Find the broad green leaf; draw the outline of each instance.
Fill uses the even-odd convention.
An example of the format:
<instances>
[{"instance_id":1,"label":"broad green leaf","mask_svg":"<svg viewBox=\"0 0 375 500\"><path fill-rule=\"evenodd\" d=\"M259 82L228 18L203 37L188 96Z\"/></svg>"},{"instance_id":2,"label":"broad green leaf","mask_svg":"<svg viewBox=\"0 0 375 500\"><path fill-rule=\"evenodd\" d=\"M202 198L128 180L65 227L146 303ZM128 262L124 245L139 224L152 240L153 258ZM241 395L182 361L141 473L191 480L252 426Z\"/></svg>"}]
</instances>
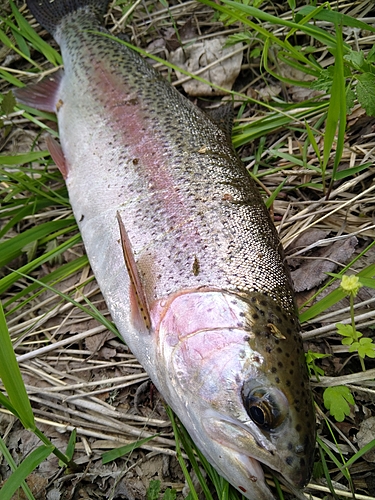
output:
<instances>
[{"instance_id":1,"label":"broad green leaf","mask_svg":"<svg viewBox=\"0 0 375 500\"><path fill-rule=\"evenodd\" d=\"M375 346L372 339L370 338L361 338L359 342L357 344L356 348L360 357L363 358L366 356L370 358L375 358ZM349 347L349 351L351 352L351 350ZM353 344L351 347L355 346Z\"/></svg>"},{"instance_id":2,"label":"broad green leaf","mask_svg":"<svg viewBox=\"0 0 375 500\"><path fill-rule=\"evenodd\" d=\"M357 339L361 337L362 333L358 331L353 332L353 328L352 325L346 324L338 323L335 325L337 329L339 334L345 337L349 337L352 339Z\"/></svg>"},{"instance_id":3,"label":"broad green leaf","mask_svg":"<svg viewBox=\"0 0 375 500\"><path fill-rule=\"evenodd\" d=\"M159 498L160 487L161 485L160 480L151 480L149 484L149 486L146 493L146 500L158 500Z\"/></svg>"},{"instance_id":4,"label":"broad green leaf","mask_svg":"<svg viewBox=\"0 0 375 500\"><path fill-rule=\"evenodd\" d=\"M1 114L8 115L12 113L16 104L16 101L12 92L10 90L8 93L4 95L0 108Z\"/></svg>"},{"instance_id":5,"label":"broad green leaf","mask_svg":"<svg viewBox=\"0 0 375 500\"><path fill-rule=\"evenodd\" d=\"M366 62L363 51L362 50L358 51L351 50L349 53L344 56L344 59L350 63L355 69L359 70L363 70L363 68L366 64Z\"/></svg>"},{"instance_id":6,"label":"broad green leaf","mask_svg":"<svg viewBox=\"0 0 375 500\"><path fill-rule=\"evenodd\" d=\"M165 491L165 492L163 496L162 500L175 500L177 495L177 491L175 489L169 488Z\"/></svg>"},{"instance_id":7,"label":"broad green leaf","mask_svg":"<svg viewBox=\"0 0 375 500\"><path fill-rule=\"evenodd\" d=\"M336 386L334 387L329 387L325 390L323 394L324 404L325 408L329 410L331 414L338 422L342 422L346 416L350 414L350 409L349 404L354 406L354 399L350 391L347 387L343 386Z\"/></svg>"},{"instance_id":8,"label":"broad green leaf","mask_svg":"<svg viewBox=\"0 0 375 500\"><path fill-rule=\"evenodd\" d=\"M358 100L369 116L375 116L375 75L371 73L364 73L357 76L358 82L356 88Z\"/></svg>"}]
</instances>

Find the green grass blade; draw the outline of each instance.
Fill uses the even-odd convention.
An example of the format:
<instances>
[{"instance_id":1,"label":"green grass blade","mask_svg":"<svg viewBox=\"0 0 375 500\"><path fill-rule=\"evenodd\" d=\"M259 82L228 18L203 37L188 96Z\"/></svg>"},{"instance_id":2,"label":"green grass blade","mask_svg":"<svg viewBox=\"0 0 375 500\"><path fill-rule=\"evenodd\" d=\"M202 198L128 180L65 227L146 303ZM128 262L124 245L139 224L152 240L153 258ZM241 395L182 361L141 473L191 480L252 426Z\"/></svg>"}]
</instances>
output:
<instances>
[{"instance_id":1,"label":"green grass blade","mask_svg":"<svg viewBox=\"0 0 375 500\"><path fill-rule=\"evenodd\" d=\"M367 453L375 448L375 439L374 439L364 446L356 453L346 462L345 467L348 468L352 466L357 460Z\"/></svg>"},{"instance_id":2,"label":"green grass blade","mask_svg":"<svg viewBox=\"0 0 375 500\"><path fill-rule=\"evenodd\" d=\"M0 280L0 294L3 293L19 279L20 274L24 274L26 275L43 264L55 258L67 250L73 247L75 244L80 242L81 238L80 234L77 234L54 249L46 253L35 259L29 263L21 267L18 271L14 271Z\"/></svg>"},{"instance_id":3,"label":"green grass blade","mask_svg":"<svg viewBox=\"0 0 375 500\"><path fill-rule=\"evenodd\" d=\"M36 242L41 239L45 239L44 243L55 238L61 234L61 229L64 229L63 234L76 228L76 224L72 225L74 223L74 219L61 219L63 220L52 221L37 225L0 244L0 266L3 266L10 262L15 258L22 254L22 249L31 243Z\"/></svg>"},{"instance_id":4,"label":"green grass blade","mask_svg":"<svg viewBox=\"0 0 375 500\"><path fill-rule=\"evenodd\" d=\"M31 406L15 355L9 334L1 301L0 304L0 342L1 346L0 353L0 376L8 395L9 400L16 411L19 418L26 429L35 429L35 424L34 417Z\"/></svg>"},{"instance_id":5,"label":"green grass blade","mask_svg":"<svg viewBox=\"0 0 375 500\"><path fill-rule=\"evenodd\" d=\"M17 468L17 466L13 459L13 458L11 454L7 448L5 443L1 436L0 437L0 454L2 454L6 461L10 466L10 467L14 472ZM28 500L35 500L35 499L28 485L23 481L20 485L22 488Z\"/></svg>"},{"instance_id":6,"label":"green grass blade","mask_svg":"<svg viewBox=\"0 0 375 500\"><path fill-rule=\"evenodd\" d=\"M54 446L42 445L28 455L7 480L0 491L0 496L1 500L11 500L15 492L21 487L23 482L35 469L37 467L53 452Z\"/></svg>"},{"instance_id":7,"label":"green grass blade","mask_svg":"<svg viewBox=\"0 0 375 500\"><path fill-rule=\"evenodd\" d=\"M313 25L304 25L278 17L272 15L265 11L256 8L249 5L241 4L235 1L229 0L222 0L222 3L234 9L229 9L226 7L215 3L209 0L199 0L199 2L209 6L215 10L234 18L248 26L253 26L253 24L248 17L253 17L266 23L277 26L280 25L296 30L302 31L316 39L331 48L335 48L336 44L336 38L327 32ZM293 53L297 52L297 49L292 48ZM313 64L310 60L307 64L313 66ZM299 57L303 57L301 53Z\"/></svg>"},{"instance_id":8,"label":"green grass blade","mask_svg":"<svg viewBox=\"0 0 375 500\"><path fill-rule=\"evenodd\" d=\"M66 451L66 455L69 460L72 460L74 454L76 443L76 436L77 432L74 428L70 436Z\"/></svg>"},{"instance_id":9,"label":"green grass blade","mask_svg":"<svg viewBox=\"0 0 375 500\"><path fill-rule=\"evenodd\" d=\"M15 408L14 407L10 402L8 398L1 392L0 393L0 405L1 405L9 411L15 416L19 419L20 419L19 415ZM1 339L1 335L0 337Z\"/></svg>"},{"instance_id":10,"label":"green grass blade","mask_svg":"<svg viewBox=\"0 0 375 500\"><path fill-rule=\"evenodd\" d=\"M102 454L102 464L106 464L114 460L130 453L134 450L140 447L146 443L150 441L160 434L156 434L147 438L141 439L135 442L109 451Z\"/></svg>"},{"instance_id":11,"label":"green grass blade","mask_svg":"<svg viewBox=\"0 0 375 500\"><path fill-rule=\"evenodd\" d=\"M191 439L183 425L179 422L174 419L175 426L174 430L175 434L175 439L180 440L183 447L188 457L190 463L201 485L206 500L213 500L211 493L208 488L207 482L205 481L198 463L197 458L194 452ZM207 473L208 471L208 467L210 467L205 457L202 463ZM167 413L171 420L171 412L173 418L172 410L168 407ZM176 431L177 433L177 439L176 436Z\"/></svg>"},{"instance_id":12,"label":"green grass blade","mask_svg":"<svg viewBox=\"0 0 375 500\"><path fill-rule=\"evenodd\" d=\"M51 155L48 151L34 151L36 152L31 152L19 154L7 155L0 155L0 164L5 165L23 165L27 163L42 159Z\"/></svg>"},{"instance_id":13,"label":"green grass blade","mask_svg":"<svg viewBox=\"0 0 375 500\"><path fill-rule=\"evenodd\" d=\"M50 198L36 198L32 196L27 199L25 204L24 200L17 200L16 203L9 204L9 208L5 211L8 217L12 217L9 222L4 225L0 232L0 239L19 222L26 218L28 216L33 215L40 212L44 209L52 205ZM12 205L14 209L9 209Z\"/></svg>"},{"instance_id":14,"label":"green grass blade","mask_svg":"<svg viewBox=\"0 0 375 500\"><path fill-rule=\"evenodd\" d=\"M319 437L317 437L317 441L319 445L318 447L324 474L329 489L335 500L339 500L336 494L335 493L332 483L328 466L325 456L324 452L328 453L330 451L322 441L320 441Z\"/></svg>"},{"instance_id":15,"label":"green grass blade","mask_svg":"<svg viewBox=\"0 0 375 500\"><path fill-rule=\"evenodd\" d=\"M57 66L62 64L62 58L59 52L52 47L42 39L19 12L13 1L9 0L12 10L12 12L19 26L19 30L23 37L30 41L34 48L42 54L50 62L54 65ZM14 25L12 26L17 29Z\"/></svg>"},{"instance_id":16,"label":"green grass blade","mask_svg":"<svg viewBox=\"0 0 375 500\"><path fill-rule=\"evenodd\" d=\"M68 278L80 270L88 264L88 259L86 255L84 255L70 262L58 266L55 270L40 278L39 283L35 282L25 287L18 293L13 295L6 301L4 301L4 309L7 309L12 303L16 302L17 304L14 308L6 312L6 315L11 315L19 309L21 309L38 295L45 291L44 283L48 283L54 285L67 278ZM35 295L30 296L31 293L39 288ZM23 297L29 297L22 302L20 302Z\"/></svg>"},{"instance_id":17,"label":"green grass blade","mask_svg":"<svg viewBox=\"0 0 375 500\"><path fill-rule=\"evenodd\" d=\"M311 319L321 314L338 302L343 299L347 295L340 289L342 288L337 288L331 292L323 299L313 305L306 311L300 314L300 322L302 323ZM375 274L375 264L372 264L358 273L357 275L360 279L360 281L367 278L372 278ZM351 264L345 267L339 274L340 278L347 270L347 269Z\"/></svg>"},{"instance_id":18,"label":"green grass blade","mask_svg":"<svg viewBox=\"0 0 375 500\"><path fill-rule=\"evenodd\" d=\"M317 9L310 5L306 5L299 10L296 16L296 20L299 21L301 16L308 16L315 19L327 22L334 24L356 28L363 30L375 32L375 27L371 25L345 14L336 11L323 9Z\"/></svg>"},{"instance_id":19,"label":"green grass blade","mask_svg":"<svg viewBox=\"0 0 375 500\"><path fill-rule=\"evenodd\" d=\"M179 434L178 429L174 415L172 410L168 406L166 409L169 418L171 422L175 438L176 444L176 449L177 459L183 472L184 476L189 488L190 492L189 497L193 500L199 500L198 495L195 488L192 480L186 466L184 458L182 457L182 453Z\"/></svg>"},{"instance_id":20,"label":"green grass blade","mask_svg":"<svg viewBox=\"0 0 375 500\"><path fill-rule=\"evenodd\" d=\"M341 157L344 143L344 138L346 122L346 98L344 72L342 32L342 28L336 25L337 39L337 50L335 60L333 80L330 95L330 100L326 122L326 126L325 130L324 139L323 159L322 172L323 183L324 185L325 171L332 151L336 133L338 131L338 136L335 157L335 166L336 170Z\"/></svg>"},{"instance_id":21,"label":"green grass blade","mask_svg":"<svg viewBox=\"0 0 375 500\"><path fill-rule=\"evenodd\" d=\"M344 55L342 33L342 27L338 25L336 26L337 40L337 49L335 61L334 74L330 102L327 118L327 126L330 119L334 117L337 121L336 126L338 127L337 134L337 141L332 176L329 188L329 193L333 185L337 169L338 169L344 148L344 144L346 127L346 111L347 105L344 70ZM323 162L323 169L325 169L326 165L325 161L328 152L325 151L325 145L324 143ZM333 110L332 117L330 117L330 112L331 106L337 108Z\"/></svg>"},{"instance_id":22,"label":"green grass blade","mask_svg":"<svg viewBox=\"0 0 375 500\"><path fill-rule=\"evenodd\" d=\"M71 304L85 312L98 321L103 325L110 331L115 335L121 338L115 326L111 321L106 319L98 309L85 297L83 297L90 308L85 307L81 304L68 295L54 288L46 283L42 283L41 281L19 271L14 272L32 281L49 290Z\"/></svg>"}]
</instances>

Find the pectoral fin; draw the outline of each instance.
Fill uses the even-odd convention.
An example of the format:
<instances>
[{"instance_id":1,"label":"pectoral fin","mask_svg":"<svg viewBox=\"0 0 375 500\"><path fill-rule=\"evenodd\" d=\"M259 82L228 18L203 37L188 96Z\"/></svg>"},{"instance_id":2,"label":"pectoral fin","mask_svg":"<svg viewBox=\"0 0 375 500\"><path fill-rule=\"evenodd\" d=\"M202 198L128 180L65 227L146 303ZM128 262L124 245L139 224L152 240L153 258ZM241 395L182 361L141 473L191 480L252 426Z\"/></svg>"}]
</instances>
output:
<instances>
[{"instance_id":1,"label":"pectoral fin","mask_svg":"<svg viewBox=\"0 0 375 500\"><path fill-rule=\"evenodd\" d=\"M50 153L52 158L56 164L65 180L68 176L69 171L67 163L64 154L60 145L57 141L50 136L47 136L46 143L47 143L47 147Z\"/></svg>"},{"instance_id":2,"label":"pectoral fin","mask_svg":"<svg viewBox=\"0 0 375 500\"><path fill-rule=\"evenodd\" d=\"M119 225L122 246L125 263L130 278L131 286L131 306L135 322L142 321L144 326L149 330L151 329L151 322L148 303L142 282L139 273L129 238L123 222L119 213L117 211L117 218Z\"/></svg>"}]
</instances>

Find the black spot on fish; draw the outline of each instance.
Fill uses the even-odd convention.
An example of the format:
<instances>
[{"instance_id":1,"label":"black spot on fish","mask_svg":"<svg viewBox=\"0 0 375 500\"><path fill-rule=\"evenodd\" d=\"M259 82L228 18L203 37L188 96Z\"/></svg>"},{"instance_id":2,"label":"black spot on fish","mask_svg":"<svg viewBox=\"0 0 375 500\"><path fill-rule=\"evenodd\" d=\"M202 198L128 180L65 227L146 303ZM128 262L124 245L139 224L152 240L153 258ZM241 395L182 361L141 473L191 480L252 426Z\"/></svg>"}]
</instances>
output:
<instances>
[{"instance_id":1,"label":"black spot on fish","mask_svg":"<svg viewBox=\"0 0 375 500\"><path fill-rule=\"evenodd\" d=\"M288 465L291 466L292 466L294 459L294 457L292 456L288 456L285 460Z\"/></svg>"}]
</instances>

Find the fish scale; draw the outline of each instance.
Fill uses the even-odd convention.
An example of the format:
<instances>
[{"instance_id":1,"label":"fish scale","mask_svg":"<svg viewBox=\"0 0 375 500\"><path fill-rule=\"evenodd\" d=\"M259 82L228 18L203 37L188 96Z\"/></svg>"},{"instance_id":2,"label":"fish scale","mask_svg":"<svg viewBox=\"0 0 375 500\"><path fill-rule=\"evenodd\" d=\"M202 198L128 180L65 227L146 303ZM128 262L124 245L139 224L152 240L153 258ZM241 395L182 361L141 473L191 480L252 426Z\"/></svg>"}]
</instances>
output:
<instances>
[{"instance_id":1,"label":"fish scale","mask_svg":"<svg viewBox=\"0 0 375 500\"><path fill-rule=\"evenodd\" d=\"M250 500L269 500L274 497L266 485L261 465L266 465L293 487L302 488L311 473L315 437L314 412L291 283L278 235L254 182L236 154L222 125L196 107L178 92L136 53L118 41L111 39L102 25L102 17L107 5L107 0L28 0L28 6L39 22L52 33L61 48L65 71L38 84L15 92L20 102L57 113L61 146L49 140L51 154L65 177L71 203L93 271L118 330L210 463Z\"/></svg>"}]
</instances>

